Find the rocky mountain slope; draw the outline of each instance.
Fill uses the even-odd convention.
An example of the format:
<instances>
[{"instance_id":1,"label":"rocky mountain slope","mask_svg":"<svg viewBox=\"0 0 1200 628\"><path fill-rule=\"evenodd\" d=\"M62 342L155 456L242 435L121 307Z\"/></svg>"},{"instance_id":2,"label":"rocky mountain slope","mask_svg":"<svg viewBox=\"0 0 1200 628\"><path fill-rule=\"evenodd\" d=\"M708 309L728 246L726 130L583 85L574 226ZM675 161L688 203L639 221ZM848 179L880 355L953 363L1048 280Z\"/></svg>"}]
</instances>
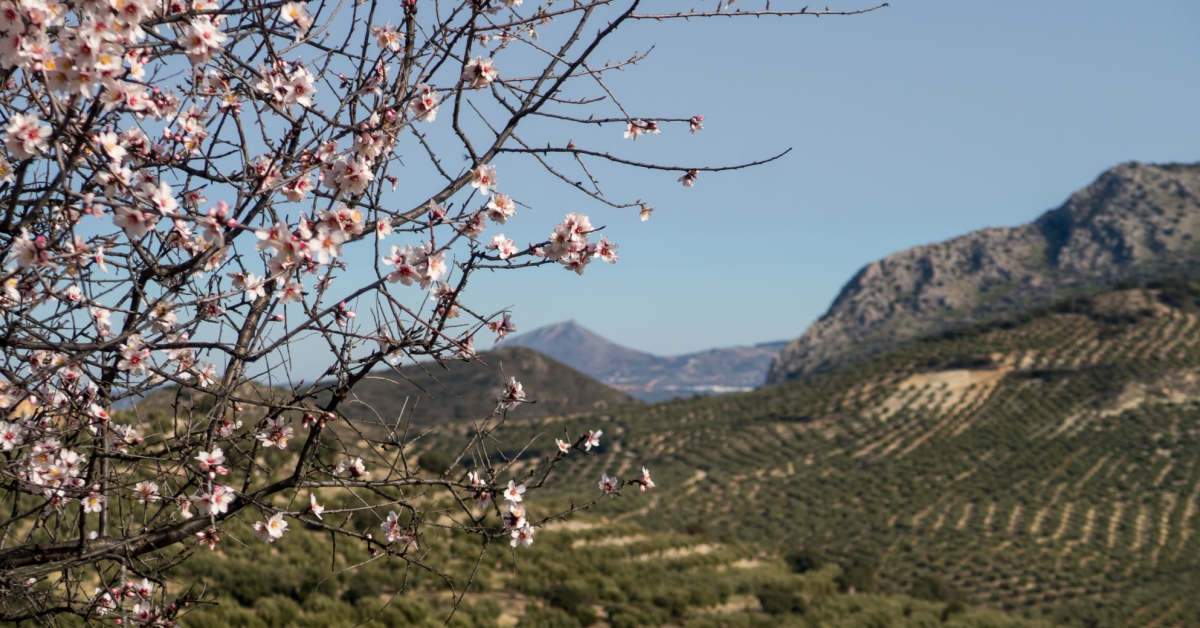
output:
<instances>
[{"instance_id":1,"label":"rocky mountain slope","mask_svg":"<svg viewBox=\"0 0 1200 628\"><path fill-rule=\"evenodd\" d=\"M769 370L767 383L776 383L826 371L870 356L917 337L1019 311L1083 291L1111 287L1123 281L1154 276L1162 272L1190 273L1200 267L1200 165L1150 165L1131 162L1115 167L1034 222L1010 228L987 228L954 239L905 250L865 266L845 285L825 315L784 348Z\"/></svg>"},{"instance_id":2,"label":"rocky mountain slope","mask_svg":"<svg viewBox=\"0 0 1200 628\"><path fill-rule=\"evenodd\" d=\"M756 346L723 348L676 356L663 357L626 348L601 337L573 320L540 328L508 339L500 346L521 346L534 349L566 364L598 380L645 401L657 401L678 396L745 391L761 385L772 360L783 346L783 342L764 343Z\"/></svg>"}]
</instances>

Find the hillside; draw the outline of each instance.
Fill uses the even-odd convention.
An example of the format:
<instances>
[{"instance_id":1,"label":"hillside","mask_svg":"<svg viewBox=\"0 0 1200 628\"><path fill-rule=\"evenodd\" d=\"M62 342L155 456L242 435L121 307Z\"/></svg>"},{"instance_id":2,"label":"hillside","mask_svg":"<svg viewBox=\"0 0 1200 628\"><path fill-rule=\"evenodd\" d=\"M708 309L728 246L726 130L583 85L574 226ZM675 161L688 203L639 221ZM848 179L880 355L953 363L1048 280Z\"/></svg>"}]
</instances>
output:
<instances>
[{"instance_id":1,"label":"hillside","mask_svg":"<svg viewBox=\"0 0 1200 628\"><path fill-rule=\"evenodd\" d=\"M883 581L902 591L926 574L945 579L979 603L1077 626L1185 626L1200 623L1200 436L1200 284L1164 282L1064 302L1000 323L973 327L919 341L842 369L750 393L629 408L604 416L576 417L565 424L571 432L602 426L607 439L598 455L572 459L562 495L593 491L601 471L626 475L647 463L659 486L651 501L624 499L606 503L596 514L661 530L706 529L714 538L764 543L782 550L810 548L847 562L854 559L878 564ZM526 421L527 437L562 430L562 419ZM528 455L528 463L554 445L542 441Z\"/></svg>"},{"instance_id":2,"label":"hillside","mask_svg":"<svg viewBox=\"0 0 1200 628\"><path fill-rule=\"evenodd\" d=\"M762 384L771 362L785 343L781 342L765 343L753 346L722 348L675 356L662 357L630 349L609 341L572 320L540 328L508 339L501 346L521 346L531 348L554 358L598 380L645 401L655 401L698 394L723 393L750 390Z\"/></svg>"},{"instance_id":3,"label":"hillside","mask_svg":"<svg viewBox=\"0 0 1200 628\"><path fill-rule=\"evenodd\" d=\"M485 417L492 411L508 377L514 377L522 384L529 399L537 402L524 404L510 412L515 416L527 418L583 412L637 402L633 398L538 352L521 347L498 348L481 356L487 365L476 362L446 362L446 369L434 363L407 366L399 369L400 373L382 371L365 379L353 388L350 398L342 406L343 413L351 419L376 421L378 416L393 422L406 404L415 424L426 425L447 420Z\"/></svg>"},{"instance_id":4,"label":"hillside","mask_svg":"<svg viewBox=\"0 0 1200 628\"><path fill-rule=\"evenodd\" d=\"M525 418L566 415L638 403L638 400L533 350L519 347L497 349L480 355L488 363L454 361L445 363L445 368L432 362L372 374L355 386L340 410L348 418L359 421L376 422L382 419L394 422L404 407L406 420L411 418L416 425L427 426L448 421L486 417L492 410L509 376L521 382L530 402L509 411L511 415ZM169 386L153 392L136 404L140 412L159 412L171 416L177 407L183 412L204 412L211 408L211 396ZM238 393L244 397L261 399L273 389L244 382ZM253 409L243 420L260 418ZM316 406L323 405L328 397L319 397Z\"/></svg>"},{"instance_id":5,"label":"hillside","mask_svg":"<svg viewBox=\"0 0 1200 628\"><path fill-rule=\"evenodd\" d=\"M438 628L448 625L452 628L579 628L596 625L617 628L643 628L667 625L693 628L858 627L866 625L911 628L939 625L948 628L1050 628L1046 621L1025 621L991 610L965 607L947 587L927 587L915 597L860 591L853 595L843 590L844 571L832 563L797 575L781 557L762 554L743 544L713 542L694 535L650 532L637 526L578 517L566 524L552 524L540 532L534 544L496 561L483 561L472 575L472 548L464 537L432 545L422 559L460 583L473 576L475 585L449 623L450 597L444 582L421 570L407 568L404 560L372 561L363 547L340 543L331 559L328 541L318 530L292 530L276 544L233 545L218 553L200 552L172 573L182 581L204 583L206 600L219 602L182 617L184 628L266 627L333 628ZM240 522L233 534L253 536ZM490 550L498 558L508 553L504 547ZM407 592L392 596L403 585Z\"/></svg>"},{"instance_id":6,"label":"hillside","mask_svg":"<svg viewBox=\"0 0 1200 628\"><path fill-rule=\"evenodd\" d=\"M987 228L944 242L915 247L866 265L846 284L823 317L785 347L770 369L767 383L779 383L857 361L928 334L1012 314L1080 292L1106 288L1125 280L1150 278L1166 269L1194 271L1200 258L1200 165L1150 165L1131 162L1115 167L1034 222L1010 228Z\"/></svg>"}]
</instances>

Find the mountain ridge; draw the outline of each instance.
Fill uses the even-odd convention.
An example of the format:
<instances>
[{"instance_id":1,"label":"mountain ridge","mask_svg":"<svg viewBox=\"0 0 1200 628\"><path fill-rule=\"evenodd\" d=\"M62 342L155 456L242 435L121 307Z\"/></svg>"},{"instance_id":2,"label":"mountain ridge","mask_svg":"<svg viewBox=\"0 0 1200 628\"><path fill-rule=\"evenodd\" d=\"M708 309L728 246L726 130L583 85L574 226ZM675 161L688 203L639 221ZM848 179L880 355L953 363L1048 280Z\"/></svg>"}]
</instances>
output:
<instances>
[{"instance_id":1,"label":"mountain ridge","mask_svg":"<svg viewBox=\"0 0 1200 628\"><path fill-rule=\"evenodd\" d=\"M783 345L783 341L760 343L755 345L717 348L675 356L659 356L628 348L608 340L572 320L549 325L506 339L498 347L523 346L539 351L600 381L646 401L657 401L677 396L747 391L761 385L771 360Z\"/></svg>"},{"instance_id":2,"label":"mountain ridge","mask_svg":"<svg viewBox=\"0 0 1200 628\"><path fill-rule=\"evenodd\" d=\"M403 406L415 424L430 425L465 419L481 419L492 411L508 377L515 377L523 386L530 403L522 404L510 412L525 418L563 415L612 407L637 402L633 397L607 386L548 356L526 347L498 347L480 355L488 363L452 361L442 366L432 363L403 366L396 371L381 371L355 385L351 392L350 403L343 405L342 411L348 418L366 421L384 419L393 421Z\"/></svg>"},{"instance_id":3,"label":"mountain ridge","mask_svg":"<svg viewBox=\"0 0 1200 628\"><path fill-rule=\"evenodd\" d=\"M924 335L987 320L1056 301L1068 295L1112 287L1121 282L1148 278L1167 271L1189 274L1200 268L1200 164L1151 165L1128 161L1101 174L1093 183L1071 195L1066 202L1031 222L1013 227L988 227L949 240L913 247L865 265L845 284L825 314L784 347L768 371L767 384L777 384L861 360Z\"/></svg>"},{"instance_id":4,"label":"mountain ridge","mask_svg":"<svg viewBox=\"0 0 1200 628\"><path fill-rule=\"evenodd\" d=\"M400 417L422 427L432 427L460 421L482 419L492 412L508 378L514 378L523 385L528 401L508 411L512 416L527 418L568 415L640 403L636 399L534 350L523 347L494 348L479 355L485 361L447 361L441 365L432 361L375 371L354 386L339 411L349 419L366 423L395 422ZM176 386L165 386L144 397L133 407L144 413L156 412L169 416L182 412L207 412L212 406L212 395ZM258 399L287 398L284 390L258 382L246 381L239 384L238 396ZM252 407L242 418L247 424L260 419L265 413ZM328 402L332 385L315 397L314 406L319 407Z\"/></svg>"}]
</instances>

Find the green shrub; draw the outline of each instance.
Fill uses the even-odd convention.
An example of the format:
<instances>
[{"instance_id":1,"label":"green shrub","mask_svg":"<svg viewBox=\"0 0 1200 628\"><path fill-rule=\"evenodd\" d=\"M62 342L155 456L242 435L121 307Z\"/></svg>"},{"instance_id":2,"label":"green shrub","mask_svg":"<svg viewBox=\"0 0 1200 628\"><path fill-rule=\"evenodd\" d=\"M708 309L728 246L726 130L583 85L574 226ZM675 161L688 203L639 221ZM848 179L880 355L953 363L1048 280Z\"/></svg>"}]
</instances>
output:
<instances>
[{"instance_id":1,"label":"green shrub","mask_svg":"<svg viewBox=\"0 0 1200 628\"><path fill-rule=\"evenodd\" d=\"M757 592L757 597L764 612L772 615L801 614L807 612L807 602L799 591L782 584L769 584L764 586Z\"/></svg>"},{"instance_id":2,"label":"green shrub","mask_svg":"<svg viewBox=\"0 0 1200 628\"><path fill-rule=\"evenodd\" d=\"M911 588L910 595L915 598L933 601L949 602L962 600L962 594L951 584L937 577L926 575L916 579Z\"/></svg>"},{"instance_id":3,"label":"green shrub","mask_svg":"<svg viewBox=\"0 0 1200 628\"><path fill-rule=\"evenodd\" d=\"M519 628L581 628L580 622L573 616L562 609L550 606L542 607L529 603L526 607L526 613L517 624Z\"/></svg>"},{"instance_id":4,"label":"green shrub","mask_svg":"<svg viewBox=\"0 0 1200 628\"><path fill-rule=\"evenodd\" d=\"M575 618L581 626L589 626L597 622L599 618L591 606L596 602L596 595L589 589L568 583L561 583L550 586L546 589L543 596L548 606L560 609Z\"/></svg>"},{"instance_id":5,"label":"green shrub","mask_svg":"<svg viewBox=\"0 0 1200 628\"><path fill-rule=\"evenodd\" d=\"M293 625L300 613L300 607L295 601L287 597L275 595L276 596L264 597L254 602L255 615L269 628L285 628Z\"/></svg>"},{"instance_id":6,"label":"green shrub","mask_svg":"<svg viewBox=\"0 0 1200 628\"><path fill-rule=\"evenodd\" d=\"M454 464L454 457L446 452L434 449L421 454L418 460L419 467L427 472L436 475L440 475L448 469Z\"/></svg>"},{"instance_id":7,"label":"green shrub","mask_svg":"<svg viewBox=\"0 0 1200 628\"><path fill-rule=\"evenodd\" d=\"M824 564L824 560L822 555L818 551L810 549L801 549L790 553L783 556L786 562L794 573L802 574L822 568Z\"/></svg>"},{"instance_id":8,"label":"green shrub","mask_svg":"<svg viewBox=\"0 0 1200 628\"><path fill-rule=\"evenodd\" d=\"M840 591L845 592L869 593L876 591L875 567L863 562L855 562L841 574L836 579Z\"/></svg>"},{"instance_id":9,"label":"green shrub","mask_svg":"<svg viewBox=\"0 0 1200 628\"><path fill-rule=\"evenodd\" d=\"M944 623L950 620L955 615L964 613L966 609L965 605L961 602L956 600L949 603L944 609L940 620Z\"/></svg>"}]
</instances>

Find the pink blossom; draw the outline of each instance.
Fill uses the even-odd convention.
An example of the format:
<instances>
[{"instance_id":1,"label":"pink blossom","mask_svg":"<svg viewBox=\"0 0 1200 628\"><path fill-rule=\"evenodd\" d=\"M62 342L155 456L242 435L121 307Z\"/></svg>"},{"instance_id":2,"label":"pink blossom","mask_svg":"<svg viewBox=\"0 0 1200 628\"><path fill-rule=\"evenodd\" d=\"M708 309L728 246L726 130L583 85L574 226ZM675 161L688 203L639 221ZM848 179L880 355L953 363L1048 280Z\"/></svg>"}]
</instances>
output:
<instances>
[{"instance_id":1,"label":"pink blossom","mask_svg":"<svg viewBox=\"0 0 1200 628\"><path fill-rule=\"evenodd\" d=\"M45 236L40 235L35 238L31 238L27 231L23 230L13 244L13 248L16 254L17 263L20 268L24 269L36 266L50 267L54 266Z\"/></svg>"},{"instance_id":2,"label":"pink blossom","mask_svg":"<svg viewBox=\"0 0 1200 628\"><path fill-rule=\"evenodd\" d=\"M228 38L212 21L205 16L201 16L183 25L182 34L177 41L178 45L184 49L190 61L195 65L207 62L217 50L219 50Z\"/></svg>"},{"instance_id":3,"label":"pink blossom","mask_svg":"<svg viewBox=\"0 0 1200 628\"><path fill-rule=\"evenodd\" d=\"M244 292L249 299L265 298L265 280L251 273L234 272L226 275L233 279L232 288L237 291Z\"/></svg>"},{"instance_id":4,"label":"pink blossom","mask_svg":"<svg viewBox=\"0 0 1200 628\"><path fill-rule=\"evenodd\" d=\"M277 251L282 251L286 246L291 237L291 232L287 225L282 223L277 223L266 229L256 229L255 234L259 241L256 246L256 250L261 251L270 248Z\"/></svg>"},{"instance_id":5,"label":"pink blossom","mask_svg":"<svg viewBox=\"0 0 1200 628\"><path fill-rule=\"evenodd\" d=\"M595 246L594 257L601 259L606 262L615 264L618 259L616 252L618 245L609 241L607 237L601 237L600 241Z\"/></svg>"},{"instance_id":6,"label":"pink blossom","mask_svg":"<svg viewBox=\"0 0 1200 628\"><path fill-rule=\"evenodd\" d=\"M96 139L97 143L112 162L119 164L123 159L127 151L121 144L118 135L111 131L98 134Z\"/></svg>"},{"instance_id":7,"label":"pink blossom","mask_svg":"<svg viewBox=\"0 0 1200 628\"><path fill-rule=\"evenodd\" d=\"M479 191L482 196L488 196L497 184L498 180L495 167L483 164L481 164L471 171L472 177L471 186Z\"/></svg>"},{"instance_id":8,"label":"pink blossom","mask_svg":"<svg viewBox=\"0 0 1200 628\"><path fill-rule=\"evenodd\" d=\"M651 480L649 471L646 467L642 467L642 476L637 480L641 493L646 490L655 488L655 483Z\"/></svg>"},{"instance_id":9,"label":"pink blossom","mask_svg":"<svg viewBox=\"0 0 1200 628\"><path fill-rule=\"evenodd\" d=\"M116 206L114 210L114 224L123 229L130 239L137 239L142 237L156 226L161 217L158 213L145 212L124 206Z\"/></svg>"},{"instance_id":10,"label":"pink blossom","mask_svg":"<svg viewBox=\"0 0 1200 628\"><path fill-rule=\"evenodd\" d=\"M531 546L535 529L527 523L519 528L512 530L510 543L512 547L522 546L527 548Z\"/></svg>"},{"instance_id":11,"label":"pink blossom","mask_svg":"<svg viewBox=\"0 0 1200 628\"><path fill-rule=\"evenodd\" d=\"M505 194L498 193L493 195L487 204L487 214L490 219L499 224L505 224L509 218L515 215L515 203L511 197Z\"/></svg>"},{"instance_id":12,"label":"pink blossom","mask_svg":"<svg viewBox=\"0 0 1200 628\"><path fill-rule=\"evenodd\" d=\"M116 609L117 606L110 593L100 588L96 588L91 601L95 608L98 615L103 616Z\"/></svg>"},{"instance_id":13,"label":"pink blossom","mask_svg":"<svg viewBox=\"0 0 1200 628\"><path fill-rule=\"evenodd\" d=\"M256 437L265 449L274 446L280 449L286 449L288 442L293 436L293 428L286 425L287 419L283 417L279 417L268 423L267 427L261 432Z\"/></svg>"},{"instance_id":14,"label":"pink blossom","mask_svg":"<svg viewBox=\"0 0 1200 628\"><path fill-rule=\"evenodd\" d=\"M321 264L328 264L331 260L342 256L342 244L347 240L344 231L325 228L318 230L317 236L308 242L308 248L312 253L317 262Z\"/></svg>"},{"instance_id":15,"label":"pink blossom","mask_svg":"<svg viewBox=\"0 0 1200 628\"><path fill-rule=\"evenodd\" d=\"M417 92L407 105L409 109L418 121L434 122L436 118L437 112L440 102L440 97L431 87L420 82L416 87Z\"/></svg>"},{"instance_id":16,"label":"pink blossom","mask_svg":"<svg viewBox=\"0 0 1200 628\"><path fill-rule=\"evenodd\" d=\"M83 512L88 513L99 513L103 508L106 497L95 492L90 492L89 494L80 500L83 508Z\"/></svg>"},{"instance_id":17,"label":"pink blossom","mask_svg":"<svg viewBox=\"0 0 1200 628\"><path fill-rule=\"evenodd\" d=\"M141 481L136 484L134 488L135 497L139 503L145 503L148 501L156 501L159 497L159 487L156 483L148 481Z\"/></svg>"},{"instance_id":18,"label":"pink blossom","mask_svg":"<svg viewBox=\"0 0 1200 628\"><path fill-rule=\"evenodd\" d=\"M0 421L0 450L9 451L21 446L24 442L24 438L26 434L25 428L15 423Z\"/></svg>"},{"instance_id":19,"label":"pink blossom","mask_svg":"<svg viewBox=\"0 0 1200 628\"><path fill-rule=\"evenodd\" d=\"M603 433L600 429L595 431L590 431L586 437L584 443L585 451L590 451L592 447L599 446L601 437Z\"/></svg>"},{"instance_id":20,"label":"pink blossom","mask_svg":"<svg viewBox=\"0 0 1200 628\"><path fill-rule=\"evenodd\" d=\"M193 458L198 461L200 470L212 475L219 474L224 475L228 471L223 471L224 467L222 465L225 460L224 453L220 447L214 447L211 452L201 451Z\"/></svg>"},{"instance_id":21,"label":"pink blossom","mask_svg":"<svg viewBox=\"0 0 1200 628\"><path fill-rule=\"evenodd\" d=\"M377 239L382 240L388 235L391 235L394 231L390 220L386 219L381 219L377 221L375 233L376 232Z\"/></svg>"},{"instance_id":22,"label":"pink blossom","mask_svg":"<svg viewBox=\"0 0 1200 628\"><path fill-rule=\"evenodd\" d=\"M511 319L511 314L506 312L500 321L490 321L488 324L488 328L495 333L496 333L499 339L504 339L507 334L515 332L516 328Z\"/></svg>"},{"instance_id":23,"label":"pink blossom","mask_svg":"<svg viewBox=\"0 0 1200 628\"><path fill-rule=\"evenodd\" d=\"M215 545L219 542L220 538L217 534L217 530L212 528L195 534L200 544L207 544L210 550L211 551L215 551Z\"/></svg>"},{"instance_id":24,"label":"pink blossom","mask_svg":"<svg viewBox=\"0 0 1200 628\"><path fill-rule=\"evenodd\" d=\"M385 521L380 527L385 533L388 543L402 542L406 546L416 549L417 545L414 534L406 530L401 524L398 516L395 511L391 511Z\"/></svg>"},{"instance_id":25,"label":"pink blossom","mask_svg":"<svg viewBox=\"0 0 1200 628\"><path fill-rule=\"evenodd\" d=\"M516 529L522 527L526 524L526 511L521 505L515 502L506 501L502 513L502 519L506 528L511 529Z\"/></svg>"},{"instance_id":26,"label":"pink blossom","mask_svg":"<svg viewBox=\"0 0 1200 628\"><path fill-rule=\"evenodd\" d=\"M353 196L363 193L374 178L373 166L370 161L356 157L346 161L338 162L338 168L335 172L336 187L340 193L347 193Z\"/></svg>"},{"instance_id":27,"label":"pink blossom","mask_svg":"<svg viewBox=\"0 0 1200 628\"><path fill-rule=\"evenodd\" d=\"M256 535L262 540L269 543L281 538L289 524L284 520L284 516L282 512L278 512L264 522L256 522L253 526Z\"/></svg>"},{"instance_id":28,"label":"pink blossom","mask_svg":"<svg viewBox=\"0 0 1200 628\"><path fill-rule=\"evenodd\" d=\"M371 34L375 37L377 46L382 49L388 49L395 52L400 50L404 35L388 22L383 26L376 25L371 27Z\"/></svg>"},{"instance_id":29,"label":"pink blossom","mask_svg":"<svg viewBox=\"0 0 1200 628\"><path fill-rule=\"evenodd\" d=\"M42 124L36 114L13 113L5 129L5 147L16 159L25 159L37 156L48 149L48 143L47 138L51 135L53 130L50 126Z\"/></svg>"},{"instance_id":30,"label":"pink blossom","mask_svg":"<svg viewBox=\"0 0 1200 628\"><path fill-rule=\"evenodd\" d=\"M635 140L642 135L653 133L658 135L660 132L657 122L653 121L645 121L636 119L629 122L626 130L624 134L624 138Z\"/></svg>"},{"instance_id":31,"label":"pink blossom","mask_svg":"<svg viewBox=\"0 0 1200 628\"><path fill-rule=\"evenodd\" d=\"M486 230L486 225L483 212L473 212L461 225L458 230L463 234L472 239L476 238Z\"/></svg>"},{"instance_id":32,"label":"pink blossom","mask_svg":"<svg viewBox=\"0 0 1200 628\"><path fill-rule=\"evenodd\" d=\"M609 477L606 473L602 473L602 477L599 483L599 487L606 496L614 496L617 492L619 488L619 481L615 478Z\"/></svg>"},{"instance_id":33,"label":"pink blossom","mask_svg":"<svg viewBox=\"0 0 1200 628\"><path fill-rule=\"evenodd\" d=\"M282 305L293 301L303 301L303 285L297 282L286 282L276 295Z\"/></svg>"},{"instance_id":34,"label":"pink blossom","mask_svg":"<svg viewBox=\"0 0 1200 628\"><path fill-rule=\"evenodd\" d=\"M487 249L496 250L500 259L507 259L512 256L517 254L518 250L513 240L505 238L502 233L493 237L490 244L486 246Z\"/></svg>"},{"instance_id":35,"label":"pink blossom","mask_svg":"<svg viewBox=\"0 0 1200 628\"><path fill-rule=\"evenodd\" d=\"M154 585L147 578L143 578L142 583L132 583L128 586L132 587L132 592L138 597L145 600L149 600L153 594Z\"/></svg>"},{"instance_id":36,"label":"pink blossom","mask_svg":"<svg viewBox=\"0 0 1200 628\"><path fill-rule=\"evenodd\" d=\"M149 348L144 346L139 336L133 334L122 347L120 354L122 358L118 363L118 369L129 372L131 376L140 377L146 375L150 362L151 353Z\"/></svg>"},{"instance_id":37,"label":"pink blossom","mask_svg":"<svg viewBox=\"0 0 1200 628\"><path fill-rule=\"evenodd\" d=\"M516 381L515 377L510 377L508 382L502 395L499 399L499 404L502 409L507 409L514 408L525 401L526 396L521 383Z\"/></svg>"},{"instance_id":38,"label":"pink blossom","mask_svg":"<svg viewBox=\"0 0 1200 628\"><path fill-rule=\"evenodd\" d=\"M302 35L308 31L312 24L312 20L307 11L305 4L300 2L286 2L280 9L283 22L295 24L300 35Z\"/></svg>"},{"instance_id":39,"label":"pink blossom","mask_svg":"<svg viewBox=\"0 0 1200 628\"><path fill-rule=\"evenodd\" d=\"M488 489L486 483L477 472L472 471L467 474L472 487L472 498L476 501L476 505L480 508L486 508L491 498L491 494Z\"/></svg>"},{"instance_id":40,"label":"pink blossom","mask_svg":"<svg viewBox=\"0 0 1200 628\"><path fill-rule=\"evenodd\" d=\"M366 470L361 457L352 457L348 459L344 459L337 464L334 469L334 474L337 475L348 472L351 477L356 478L362 478L367 476L371 473Z\"/></svg>"},{"instance_id":41,"label":"pink blossom","mask_svg":"<svg viewBox=\"0 0 1200 628\"><path fill-rule=\"evenodd\" d=\"M199 512L202 516L219 515L227 512L229 506L235 498L235 493L227 487L219 485L215 485L211 493L204 493L195 498Z\"/></svg>"},{"instance_id":42,"label":"pink blossom","mask_svg":"<svg viewBox=\"0 0 1200 628\"><path fill-rule=\"evenodd\" d=\"M136 603L130 613L130 619L135 625L147 626L156 624L158 619L159 614L150 604Z\"/></svg>"},{"instance_id":43,"label":"pink blossom","mask_svg":"<svg viewBox=\"0 0 1200 628\"><path fill-rule=\"evenodd\" d=\"M310 174L305 173L286 184L280 190L289 201L294 202L301 202L306 199L313 186Z\"/></svg>"},{"instance_id":44,"label":"pink blossom","mask_svg":"<svg viewBox=\"0 0 1200 628\"><path fill-rule=\"evenodd\" d=\"M503 494L504 501L516 503L523 501L523 495L526 491L526 487L522 484L518 485L512 480L510 480Z\"/></svg>"},{"instance_id":45,"label":"pink blossom","mask_svg":"<svg viewBox=\"0 0 1200 628\"><path fill-rule=\"evenodd\" d=\"M489 85L498 77L498 71L494 66L492 58L484 58L480 56L466 63L462 73L462 80L468 84L471 88L480 89Z\"/></svg>"}]
</instances>

